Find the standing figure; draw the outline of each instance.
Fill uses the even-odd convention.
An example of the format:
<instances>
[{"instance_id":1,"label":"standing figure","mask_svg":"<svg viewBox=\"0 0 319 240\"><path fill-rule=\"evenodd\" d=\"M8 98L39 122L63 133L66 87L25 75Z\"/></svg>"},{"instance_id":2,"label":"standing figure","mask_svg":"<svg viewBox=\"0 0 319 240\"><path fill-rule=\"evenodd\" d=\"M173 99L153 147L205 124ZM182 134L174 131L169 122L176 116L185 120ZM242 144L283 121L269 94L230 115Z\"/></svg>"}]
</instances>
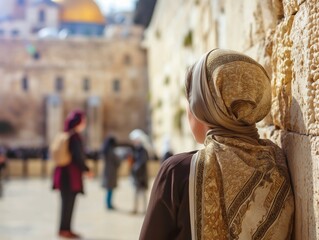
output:
<instances>
[{"instance_id":1,"label":"standing figure","mask_svg":"<svg viewBox=\"0 0 319 240\"><path fill-rule=\"evenodd\" d=\"M104 167L102 184L104 188L106 188L107 191L106 196L106 206L109 210L113 210L114 208L112 201L113 195L113 190L117 187L118 173L118 169L120 165L120 161L119 157L115 154L115 149L117 145L116 139L113 137L108 137L105 141L102 149L102 153L104 161Z\"/></svg>"},{"instance_id":2,"label":"standing figure","mask_svg":"<svg viewBox=\"0 0 319 240\"><path fill-rule=\"evenodd\" d=\"M161 164L166 160L172 156L173 156L173 152L171 146L170 141L167 135L164 139L163 144L163 148L161 160Z\"/></svg>"},{"instance_id":3,"label":"standing figure","mask_svg":"<svg viewBox=\"0 0 319 240\"><path fill-rule=\"evenodd\" d=\"M141 139L139 135L131 134L130 133L130 137L133 142L134 147L133 148L133 161L131 169L131 173L133 180L134 188L135 186L134 204L132 213L135 214L138 212L138 208L141 197L143 200L143 212L146 212L147 202L146 190L148 189L148 182L147 163L148 159L149 161L149 156L147 151L145 147L144 147Z\"/></svg>"},{"instance_id":4,"label":"standing figure","mask_svg":"<svg viewBox=\"0 0 319 240\"><path fill-rule=\"evenodd\" d=\"M236 239L240 240L257 239L269 239L280 240L291 239L294 213L294 198L288 169L282 149L269 140L260 139L256 125L260 121L269 113L271 106L271 87L270 80L264 68L253 59L243 54L231 50L215 49L203 55L190 71L186 78L187 114L191 130L196 141L204 145L201 150L179 154L172 157L163 163L154 183L148 208L140 235L140 240L223 240Z\"/></svg>"},{"instance_id":5,"label":"standing figure","mask_svg":"<svg viewBox=\"0 0 319 240\"><path fill-rule=\"evenodd\" d=\"M90 177L92 174L85 163L85 154L82 139L79 133L83 132L86 126L86 121L84 113L81 111L73 111L68 116L65 122L65 133L68 137L67 142L67 150L70 155L69 162L59 166L56 166L54 173L53 188L61 191L61 214L59 232L59 236L66 238L79 238L79 235L74 233L71 227L71 223L75 200L78 193L84 193L83 188L83 182L82 177L83 173L87 173Z\"/></svg>"},{"instance_id":6,"label":"standing figure","mask_svg":"<svg viewBox=\"0 0 319 240\"><path fill-rule=\"evenodd\" d=\"M3 193L3 172L6 167L7 153L6 148L1 146L0 147L0 197L2 197Z\"/></svg>"}]
</instances>

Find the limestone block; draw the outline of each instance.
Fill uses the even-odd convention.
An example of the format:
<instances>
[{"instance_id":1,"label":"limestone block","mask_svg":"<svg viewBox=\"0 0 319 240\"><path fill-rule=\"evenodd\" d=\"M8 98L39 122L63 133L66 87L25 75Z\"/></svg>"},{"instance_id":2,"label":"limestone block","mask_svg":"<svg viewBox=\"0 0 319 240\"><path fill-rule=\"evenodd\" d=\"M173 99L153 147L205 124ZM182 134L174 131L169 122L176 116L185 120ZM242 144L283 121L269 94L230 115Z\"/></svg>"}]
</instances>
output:
<instances>
[{"instance_id":1,"label":"limestone block","mask_svg":"<svg viewBox=\"0 0 319 240\"><path fill-rule=\"evenodd\" d=\"M294 238L296 240L302 240L306 239L313 240L318 239L319 235L319 230L318 226L319 214L319 169L318 163L319 157L319 137L314 137L277 130L274 127L270 126L268 127L260 128L259 133L261 137L270 139L279 145L283 150L287 158L289 169L291 174L291 178L294 190L295 200L295 209Z\"/></svg>"},{"instance_id":2,"label":"limestone block","mask_svg":"<svg viewBox=\"0 0 319 240\"><path fill-rule=\"evenodd\" d=\"M264 31L266 31L270 29L274 29L276 27L278 19L280 19L283 14L282 15L283 8L282 10L282 5L281 1L267 0L259 0L258 2L260 6L262 15L262 19Z\"/></svg>"},{"instance_id":3,"label":"limestone block","mask_svg":"<svg viewBox=\"0 0 319 240\"><path fill-rule=\"evenodd\" d=\"M294 18L291 34L292 45L291 58L293 62L293 78L291 88L293 99L292 97L290 114L291 122L291 131L319 136L319 67L319 52L318 54L319 46L318 36L319 32L319 19L317 16L318 8L319 4L309 0L309 3L305 3L301 5L299 10Z\"/></svg>"},{"instance_id":4,"label":"limestone block","mask_svg":"<svg viewBox=\"0 0 319 240\"><path fill-rule=\"evenodd\" d=\"M282 2L283 6L284 14L286 17L292 15L294 15L299 9L299 5L301 1L299 0L283 0Z\"/></svg>"},{"instance_id":5,"label":"limestone block","mask_svg":"<svg viewBox=\"0 0 319 240\"><path fill-rule=\"evenodd\" d=\"M255 60L264 67L269 77L271 78L272 74L272 67L271 63L272 55L272 49L273 43L272 38L273 32L269 31L266 38L256 43L253 47L243 52Z\"/></svg>"},{"instance_id":6,"label":"limestone block","mask_svg":"<svg viewBox=\"0 0 319 240\"><path fill-rule=\"evenodd\" d=\"M319 67L318 69L319 63L319 41L318 37L319 33L319 17L318 13L319 9L319 1L310 1L304 6L309 6L309 22L307 26L309 37L309 61L310 59L309 65L310 69L308 79L309 83L308 84L310 92L308 106L309 104L309 111L307 113L309 129L309 133L315 135L319 135Z\"/></svg>"},{"instance_id":7,"label":"limestone block","mask_svg":"<svg viewBox=\"0 0 319 240\"><path fill-rule=\"evenodd\" d=\"M318 226L319 214L319 164L319 154L318 150L319 142L319 137L313 137L291 133L285 132L276 133L277 142L281 142L282 146L287 158L294 190L295 200L295 216L294 239L299 240L309 239L310 240L314 240L319 238L319 230Z\"/></svg>"},{"instance_id":8,"label":"limestone block","mask_svg":"<svg viewBox=\"0 0 319 240\"><path fill-rule=\"evenodd\" d=\"M225 10L227 26L226 27L227 44L228 48L234 49L242 51L251 48L254 44L258 42L265 37L265 32L263 19L262 8L258 1L247 1L243 0L237 1L233 1L229 0L225 5ZM265 15L267 15L266 12L265 10Z\"/></svg>"},{"instance_id":9,"label":"limestone block","mask_svg":"<svg viewBox=\"0 0 319 240\"><path fill-rule=\"evenodd\" d=\"M293 96L291 104L291 129L296 132L306 134L307 132L307 127L306 127L308 106L307 102L309 102L309 87L308 83L309 67L309 47L308 43L309 39L309 33L307 27L308 22L307 20L308 14L306 10L305 5L303 5L300 11L296 14L291 33L291 38L293 42L291 56L292 54L293 64L294 78L292 81L292 96Z\"/></svg>"},{"instance_id":10,"label":"limestone block","mask_svg":"<svg viewBox=\"0 0 319 240\"><path fill-rule=\"evenodd\" d=\"M283 0L272 0L273 12L277 18L277 19L281 19L284 15Z\"/></svg>"},{"instance_id":11,"label":"limestone block","mask_svg":"<svg viewBox=\"0 0 319 240\"><path fill-rule=\"evenodd\" d=\"M272 113L274 124L279 127L283 129L290 129L290 117L291 95L292 68L291 51L292 41L290 37L294 16L289 16L282 21L278 26L274 34L273 46L272 51L272 64L273 68L272 77Z\"/></svg>"}]
</instances>

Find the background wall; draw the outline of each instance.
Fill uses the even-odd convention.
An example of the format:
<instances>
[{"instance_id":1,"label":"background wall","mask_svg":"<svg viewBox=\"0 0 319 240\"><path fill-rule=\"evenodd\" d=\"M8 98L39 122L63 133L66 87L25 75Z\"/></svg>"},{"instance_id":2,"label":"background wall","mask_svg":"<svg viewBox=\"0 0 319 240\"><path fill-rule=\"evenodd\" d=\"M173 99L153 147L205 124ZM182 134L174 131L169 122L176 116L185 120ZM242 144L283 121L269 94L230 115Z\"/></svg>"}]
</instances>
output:
<instances>
[{"instance_id":1,"label":"background wall","mask_svg":"<svg viewBox=\"0 0 319 240\"><path fill-rule=\"evenodd\" d=\"M62 131L64 118L72 110L79 108L85 110L88 118L87 139L89 148L93 149L100 148L104 136L110 133L114 135L121 141L128 141L128 135L133 129L138 128L148 131L148 93L146 56L145 51L141 46L141 29L137 28L130 36L117 39L88 39L84 38L56 39L30 39L26 40L0 39L0 55L4 57L0 58L0 144L12 146L38 147L49 143L58 131ZM12 125L12 132L5 134L1 131L1 127L3 123Z\"/></svg>"}]
</instances>

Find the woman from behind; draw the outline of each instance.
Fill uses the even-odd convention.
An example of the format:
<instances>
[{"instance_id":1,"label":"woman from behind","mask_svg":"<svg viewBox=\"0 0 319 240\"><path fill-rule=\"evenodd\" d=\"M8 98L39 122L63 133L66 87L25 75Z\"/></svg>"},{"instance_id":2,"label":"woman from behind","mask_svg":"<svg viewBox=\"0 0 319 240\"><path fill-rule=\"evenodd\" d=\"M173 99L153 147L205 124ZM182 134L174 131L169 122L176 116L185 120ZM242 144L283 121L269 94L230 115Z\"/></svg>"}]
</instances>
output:
<instances>
[{"instance_id":1,"label":"woman from behind","mask_svg":"<svg viewBox=\"0 0 319 240\"><path fill-rule=\"evenodd\" d=\"M186 79L186 88L188 104L187 110L189 123L196 142L204 144L204 148L198 151L175 155L163 164L154 184L148 209L139 239L146 240L182 239L184 240L269 239L279 240L290 239L293 225L294 199L288 170L285 158L281 149L269 140L260 139L255 125L268 114L271 106L271 94L270 79L262 66L249 57L235 51L216 49L203 55L190 71Z\"/></svg>"}]
</instances>

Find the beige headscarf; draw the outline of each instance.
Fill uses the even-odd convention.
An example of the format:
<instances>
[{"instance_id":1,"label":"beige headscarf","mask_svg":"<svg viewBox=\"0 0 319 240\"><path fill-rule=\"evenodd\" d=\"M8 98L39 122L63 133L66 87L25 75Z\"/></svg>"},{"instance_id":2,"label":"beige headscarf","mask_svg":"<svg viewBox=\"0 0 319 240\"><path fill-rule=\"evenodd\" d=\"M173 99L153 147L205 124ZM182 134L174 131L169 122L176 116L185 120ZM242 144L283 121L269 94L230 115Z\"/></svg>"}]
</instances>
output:
<instances>
[{"instance_id":1,"label":"beige headscarf","mask_svg":"<svg viewBox=\"0 0 319 240\"><path fill-rule=\"evenodd\" d=\"M190 109L196 118L208 125L210 129L205 140L205 147L193 156L191 165L189 183L190 210L192 234L192 240L235 239L239 240L256 239L273 239L280 240L289 239L293 223L294 201L290 183L289 175L284 156L281 149L270 141L260 139L255 124L266 116L270 109L271 100L270 81L263 67L252 59L244 55L233 51L217 49L204 55L193 68L189 97Z\"/></svg>"},{"instance_id":2,"label":"beige headscarf","mask_svg":"<svg viewBox=\"0 0 319 240\"><path fill-rule=\"evenodd\" d=\"M256 141L259 137L255 123L263 119L270 110L271 102L270 80L263 67L254 60L242 54L228 50L216 49L207 53L198 61L193 70L191 85L191 91L189 97L190 109L195 116L209 126L213 135L237 137L249 141Z\"/></svg>"}]
</instances>

